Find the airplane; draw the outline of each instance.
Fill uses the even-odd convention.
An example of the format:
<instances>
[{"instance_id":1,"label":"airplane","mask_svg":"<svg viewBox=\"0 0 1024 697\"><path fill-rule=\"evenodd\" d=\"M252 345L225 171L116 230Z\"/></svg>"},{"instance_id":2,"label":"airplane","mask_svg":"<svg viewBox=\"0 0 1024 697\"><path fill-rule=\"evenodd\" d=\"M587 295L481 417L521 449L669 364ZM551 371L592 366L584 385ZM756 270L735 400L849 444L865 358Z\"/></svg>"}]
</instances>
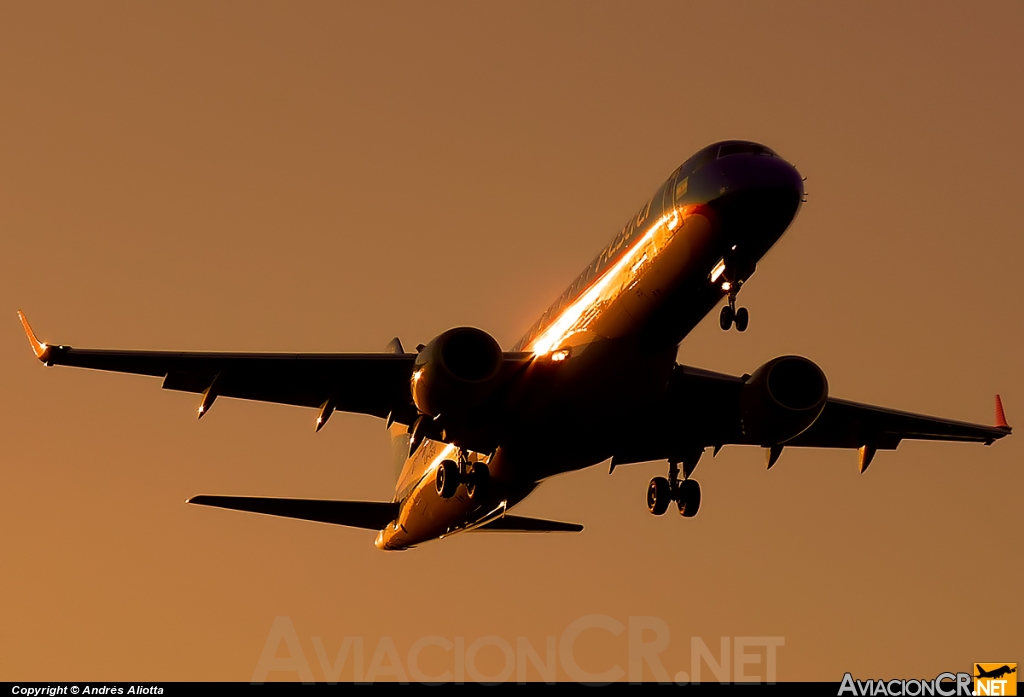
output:
<instances>
[{"instance_id":1,"label":"airplane","mask_svg":"<svg viewBox=\"0 0 1024 697\"><path fill-rule=\"evenodd\" d=\"M698 514L702 491L691 475L708 447L716 455L726 444L764 447L769 470L787 447L858 449L860 473L867 470L878 450L893 450L905 439L991 443L1012 433L997 394L995 426L955 421L853 402L831 396L825 373L810 359L793 355L774 357L749 374L733 376L676 363L680 342L724 299L718 319L722 330L747 330L749 310L737 306L737 296L762 259L789 227L805 200L803 179L796 168L764 144L733 139L706 146L680 165L514 346L505 352L490 334L474 326L449 329L409 353L395 337L383 353L207 353L81 349L39 342L22 312L18 312L36 357L47 366L61 365L160 377L164 389L200 394L198 417L203 417L220 397L265 401L317 409L316 432L338 411L373 415L385 421L401 466L392 501L344 501L200 495L187 503L377 530L376 547L398 551L464 531L579 532L582 525L513 515L510 511L548 477L608 462L610 474L617 466L652 461L667 461L667 475L652 478L646 492L649 512L662 516L673 503L685 519Z\"/></svg>"},{"instance_id":2,"label":"airplane","mask_svg":"<svg viewBox=\"0 0 1024 697\"><path fill-rule=\"evenodd\" d=\"M986 678L999 679L1006 675L1011 674L1016 672L1016 667L1011 668L1009 665L1005 665L990 671L986 671L976 664L978 674L973 677L979 678Z\"/></svg>"}]
</instances>

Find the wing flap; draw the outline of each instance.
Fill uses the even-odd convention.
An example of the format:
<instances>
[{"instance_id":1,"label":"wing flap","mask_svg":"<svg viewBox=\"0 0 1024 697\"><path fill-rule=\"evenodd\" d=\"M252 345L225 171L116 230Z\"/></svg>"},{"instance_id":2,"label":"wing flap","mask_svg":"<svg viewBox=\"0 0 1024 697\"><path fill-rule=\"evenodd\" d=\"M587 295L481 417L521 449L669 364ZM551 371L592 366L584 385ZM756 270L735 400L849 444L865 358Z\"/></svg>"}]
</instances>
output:
<instances>
[{"instance_id":1,"label":"wing flap","mask_svg":"<svg viewBox=\"0 0 1024 697\"><path fill-rule=\"evenodd\" d=\"M348 501L256 497L199 495L190 499L186 503L304 520L367 529L380 530L396 518L399 508L399 503L383 502Z\"/></svg>"}]
</instances>

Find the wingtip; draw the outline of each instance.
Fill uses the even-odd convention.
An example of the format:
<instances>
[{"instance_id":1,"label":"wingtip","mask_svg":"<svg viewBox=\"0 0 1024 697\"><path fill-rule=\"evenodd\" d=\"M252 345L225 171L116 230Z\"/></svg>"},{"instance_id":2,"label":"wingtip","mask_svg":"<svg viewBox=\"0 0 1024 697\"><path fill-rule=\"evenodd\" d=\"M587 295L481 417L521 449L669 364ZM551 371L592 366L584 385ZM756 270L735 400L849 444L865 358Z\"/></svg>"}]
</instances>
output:
<instances>
[{"instance_id":1,"label":"wingtip","mask_svg":"<svg viewBox=\"0 0 1024 697\"><path fill-rule=\"evenodd\" d=\"M1010 427L1006 419L1005 414L1000 395L998 393L995 397L995 413L996 427L1009 430Z\"/></svg>"},{"instance_id":2,"label":"wingtip","mask_svg":"<svg viewBox=\"0 0 1024 697\"><path fill-rule=\"evenodd\" d=\"M50 346L43 342L39 341L32 329L24 313L20 309L17 313L35 355L41 361L46 362L50 352Z\"/></svg>"}]
</instances>

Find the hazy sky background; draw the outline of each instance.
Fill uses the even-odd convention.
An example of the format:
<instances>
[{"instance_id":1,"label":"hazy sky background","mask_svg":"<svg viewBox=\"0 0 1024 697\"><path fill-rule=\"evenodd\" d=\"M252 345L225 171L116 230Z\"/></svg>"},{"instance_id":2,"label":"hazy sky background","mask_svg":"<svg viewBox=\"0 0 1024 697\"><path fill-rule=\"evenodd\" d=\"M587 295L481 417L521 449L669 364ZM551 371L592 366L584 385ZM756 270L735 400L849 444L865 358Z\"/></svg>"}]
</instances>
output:
<instances>
[{"instance_id":1,"label":"hazy sky background","mask_svg":"<svg viewBox=\"0 0 1024 697\"><path fill-rule=\"evenodd\" d=\"M314 411L224 399L198 424L196 395L161 392L159 380L37 365L14 314L23 308L44 341L99 348L318 351L379 351L396 334L410 347L456 325L479 325L509 347L674 169L699 147L724 138L756 139L777 150L805 174L810 201L740 295L752 316L749 331L722 333L712 315L682 344L679 361L739 375L784 352L806 355L823 366L835 396L991 424L993 394L1001 391L1011 425L1024 426L1021 193L1024 188L1024 4L967 3L14 3L0 6L0 318L0 598L0 680L249 680L276 615L290 616L317 680L323 679L310 638L321 637L332 659L344 636L363 636L369 651L389 635L401 654L420 636L528 638L538 648L584 614L661 617L673 633L662 659L670 672L689 669L690 636L717 648L720 636L781 636L779 679L927 677L982 661L1024 660L1020 594L1024 433L982 446L906 442L858 476L856 452L787 451L769 474L759 449L732 447L697 467L705 498L699 518L651 517L645 506L646 484L664 464L592 469L548 481L516 512L584 523L582 535L464 535L399 554L376 551L371 532L184 505L199 493L388 500L394 491L389 445L381 421L340 413L317 435ZM591 631L578 643L577 661L593 671L627 665L626 637ZM451 669L451 656L433 648L422 665ZM493 647L480 654L481 667L501 658Z\"/></svg>"}]
</instances>

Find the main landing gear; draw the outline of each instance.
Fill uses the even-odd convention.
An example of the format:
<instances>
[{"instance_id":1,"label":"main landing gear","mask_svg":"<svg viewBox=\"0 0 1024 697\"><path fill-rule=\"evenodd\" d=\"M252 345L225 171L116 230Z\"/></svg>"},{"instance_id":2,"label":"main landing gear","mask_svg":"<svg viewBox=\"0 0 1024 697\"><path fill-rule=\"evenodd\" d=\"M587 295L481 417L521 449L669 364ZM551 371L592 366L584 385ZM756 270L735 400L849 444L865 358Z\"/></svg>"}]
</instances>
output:
<instances>
[{"instance_id":1,"label":"main landing gear","mask_svg":"<svg viewBox=\"0 0 1024 697\"><path fill-rule=\"evenodd\" d=\"M744 307L736 308L736 297L743 282L736 282L729 285L728 305L722 308L720 316L720 325L723 330L729 330L735 322L736 329L741 332L745 331L749 322L749 314L747 308Z\"/></svg>"},{"instance_id":2,"label":"main landing gear","mask_svg":"<svg viewBox=\"0 0 1024 697\"><path fill-rule=\"evenodd\" d=\"M670 460L668 478L662 477L655 477L650 482L647 494L647 501L650 512L655 515L661 515L666 512L671 502L676 502L680 515L690 518L696 515L700 507L701 497L701 490L698 482L688 478L696 464L695 459L689 467L684 461L684 478L680 480L678 463Z\"/></svg>"},{"instance_id":3,"label":"main landing gear","mask_svg":"<svg viewBox=\"0 0 1024 697\"><path fill-rule=\"evenodd\" d=\"M479 462L470 462L461 448L458 452L458 460L443 460L439 465L435 474L435 485L438 495L445 499L450 499L455 495L460 484L464 484L471 500L477 498L486 487L489 480L489 470L486 464Z\"/></svg>"}]
</instances>

